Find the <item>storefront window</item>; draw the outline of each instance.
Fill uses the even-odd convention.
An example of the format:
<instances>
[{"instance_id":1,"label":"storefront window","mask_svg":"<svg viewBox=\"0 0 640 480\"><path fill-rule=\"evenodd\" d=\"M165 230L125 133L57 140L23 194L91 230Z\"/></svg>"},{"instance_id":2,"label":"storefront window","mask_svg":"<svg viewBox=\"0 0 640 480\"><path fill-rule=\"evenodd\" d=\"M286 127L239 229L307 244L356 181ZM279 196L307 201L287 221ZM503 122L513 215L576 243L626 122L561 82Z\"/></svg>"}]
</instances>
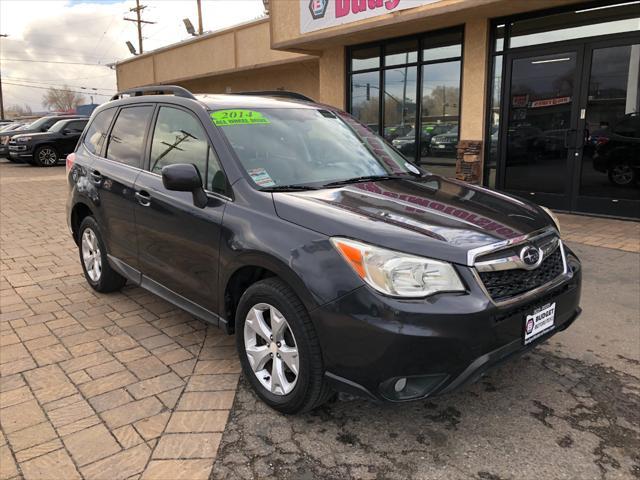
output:
<instances>
[{"instance_id":1,"label":"storefront window","mask_svg":"<svg viewBox=\"0 0 640 480\"><path fill-rule=\"evenodd\" d=\"M457 146L459 137L460 85L460 61L453 61L424 65L422 79L422 107L420 136L421 140L420 158L422 163L427 164L427 168L435 173L447 176L454 176L455 170Z\"/></svg>"},{"instance_id":2,"label":"storefront window","mask_svg":"<svg viewBox=\"0 0 640 480\"><path fill-rule=\"evenodd\" d=\"M352 75L351 80L351 113L362 122L375 132L379 131L379 99L380 95L379 76L379 71L361 73Z\"/></svg>"},{"instance_id":3,"label":"storefront window","mask_svg":"<svg viewBox=\"0 0 640 480\"><path fill-rule=\"evenodd\" d=\"M462 29L454 29L443 32L382 43L378 46L356 47L350 51L350 71L351 95L349 109L354 116L374 130L381 134L408 158L425 164L428 169L449 176L455 175L456 146L459 139L458 129L460 106L460 88L462 41ZM431 155L431 141L437 134L439 143L435 154ZM383 111L383 121L380 126L378 114ZM377 55L381 50L383 54L381 65ZM369 71L359 73L363 68Z\"/></svg>"},{"instance_id":4,"label":"storefront window","mask_svg":"<svg viewBox=\"0 0 640 480\"><path fill-rule=\"evenodd\" d=\"M409 67L404 67L385 70L384 75L385 94L384 109L384 136L387 140L391 141L397 138L406 136L412 129L415 124L417 104L416 103L416 85L417 69L415 66Z\"/></svg>"},{"instance_id":5,"label":"storefront window","mask_svg":"<svg viewBox=\"0 0 640 480\"><path fill-rule=\"evenodd\" d=\"M502 72L503 56L499 55L494 58L492 77L493 81L491 95L491 102L488 123L489 123L487 159L485 163L485 184L490 188L495 188L496 182L496 172L498 160L498 144L500 121L502 85Z\"/></svg>"}]
</instances>

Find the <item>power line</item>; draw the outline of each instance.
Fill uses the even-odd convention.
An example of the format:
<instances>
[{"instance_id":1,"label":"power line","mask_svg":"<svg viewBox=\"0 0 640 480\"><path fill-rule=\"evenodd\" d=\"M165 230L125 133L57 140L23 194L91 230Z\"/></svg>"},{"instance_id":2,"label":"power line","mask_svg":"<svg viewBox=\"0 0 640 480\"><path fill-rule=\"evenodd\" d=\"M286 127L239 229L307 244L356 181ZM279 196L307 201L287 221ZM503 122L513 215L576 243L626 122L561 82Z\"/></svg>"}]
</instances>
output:
<instances>
[{"instance_id":1,"label":"power line","mask_svg":"<svg viewBox=\"0 0 640 480\"><path fill-rule=\"evenodd\" d=\"M56 89L58 90L85 95L89 95L104 96L109 97L113 95L113 93L98 93L92 90L90 91L79 91L67 89ZM40 89L45 90L50 90L51 87L38 86L9 82L3 82L3 84L28 88Z\"/></svg>"},{"instance_id":2,"label":"power line","mask_svg":"<svg viewBox=\"0 0 640 480\"><path fill-rule=\"evenodd\" d=\"M45 85L52 86L59 86L77 88L91 90L95 89L100 90L107 91L111 91L115 92L114 89L105 88L89 87L79 85L69 84L65 82L59 82L53 83L44 81L32 80L22 77L3 76L3 78L7 79L11 81L17 81L27 83L32 83Z\"/></svg>"},{"instance_id":3,"label":"power line","mask_svg":"<svg viewBox=\"0 0 640 480\"><path fill-rule=\"evenodd\" d=\"M39 63L63 64L70 65L96 66L106 67L106 64L92 63L75 62L55 61L51 61L31 59L23 59L5 58L1 58L0 61L20 62Z\"/></svg>"}]
</instances>

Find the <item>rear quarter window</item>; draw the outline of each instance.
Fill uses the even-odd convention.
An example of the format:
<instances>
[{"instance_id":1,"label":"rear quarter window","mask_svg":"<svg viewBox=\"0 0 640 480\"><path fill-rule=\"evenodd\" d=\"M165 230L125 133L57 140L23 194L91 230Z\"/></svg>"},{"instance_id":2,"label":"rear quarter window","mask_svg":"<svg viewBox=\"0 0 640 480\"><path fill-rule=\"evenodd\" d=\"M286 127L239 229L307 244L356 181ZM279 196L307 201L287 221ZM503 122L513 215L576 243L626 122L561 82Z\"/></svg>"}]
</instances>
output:
<instances>
[{"instance_id":1,"label":"rear quarter window","mask_svg":"<svg viewBox=\"0 0 640 480\"><path fill-rule=\"evenodd\" d=\"M99 112L94 118L88 128L84 140L85 147L92 153L96 155L100 155L104 144L105 143L108 130L116 110L115 108L111 108Z\"/></svg>"}]
</instances>

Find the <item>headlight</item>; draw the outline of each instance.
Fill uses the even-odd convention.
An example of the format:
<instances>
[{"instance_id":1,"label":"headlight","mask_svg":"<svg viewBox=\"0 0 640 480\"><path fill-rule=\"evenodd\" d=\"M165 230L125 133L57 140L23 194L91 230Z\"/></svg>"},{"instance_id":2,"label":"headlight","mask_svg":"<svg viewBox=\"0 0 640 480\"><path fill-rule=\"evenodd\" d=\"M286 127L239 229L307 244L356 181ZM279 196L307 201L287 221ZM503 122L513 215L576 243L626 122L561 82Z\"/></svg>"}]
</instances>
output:
<instances>
[{"instance_id":1,"label":"headlight","mask_svg":"<svg viewBox=\"0 0 640 480\"><path fill-rule=\"evenodd\" d=\"M556 228L558 231L558 233L561 233L560 223L558 218L557 217L551 210L546 207L542 206L539 206L547 213L554 223Z\"/></svg>"},{"instance_id":2,"label":"headlight","mask_svg":"<svg viewBox=\"0 0 640 480\"><path fill-rule=\"evenodd\" d=\"M17 140L15 141L20 142L27 142L31 141L32 137L19 137L15 139Z\"/></svg>"},{"instance_id":3,"label":"headlight","mask_svg":"<svg viewBox=\"0 0 640 480\"><path fill-rule=\"evenodd\" d=\"M464 287L452 265L448 263L389 250L348 239L336 237L331 239L332 243L358 275L368 284L381 293L393 296L408 297L425 297L434 293L443 291L452 292L465 291Z\"/></svg>"}]
</instances>

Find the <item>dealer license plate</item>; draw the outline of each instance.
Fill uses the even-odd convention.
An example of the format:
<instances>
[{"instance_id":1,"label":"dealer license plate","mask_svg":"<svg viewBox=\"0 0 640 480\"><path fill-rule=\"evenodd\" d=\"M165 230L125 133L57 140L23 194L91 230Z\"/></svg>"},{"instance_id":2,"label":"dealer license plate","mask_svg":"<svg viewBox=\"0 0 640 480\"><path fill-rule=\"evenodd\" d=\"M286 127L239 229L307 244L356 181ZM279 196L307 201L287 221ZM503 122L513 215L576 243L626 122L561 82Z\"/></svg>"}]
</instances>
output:
<instances>
[{"instance_id":1,"label":"dealer license plate","mask_svg":"<svg viewBox=\"0 0 640 480\"><path fill-rule=\"evenodd\" d=\"M554 324L556 303L555 302L535 309L532 314L528 314L525 319L524 330L524 344L526 345L555 328L555 322Z\"/></svg>"}]
</instances>

